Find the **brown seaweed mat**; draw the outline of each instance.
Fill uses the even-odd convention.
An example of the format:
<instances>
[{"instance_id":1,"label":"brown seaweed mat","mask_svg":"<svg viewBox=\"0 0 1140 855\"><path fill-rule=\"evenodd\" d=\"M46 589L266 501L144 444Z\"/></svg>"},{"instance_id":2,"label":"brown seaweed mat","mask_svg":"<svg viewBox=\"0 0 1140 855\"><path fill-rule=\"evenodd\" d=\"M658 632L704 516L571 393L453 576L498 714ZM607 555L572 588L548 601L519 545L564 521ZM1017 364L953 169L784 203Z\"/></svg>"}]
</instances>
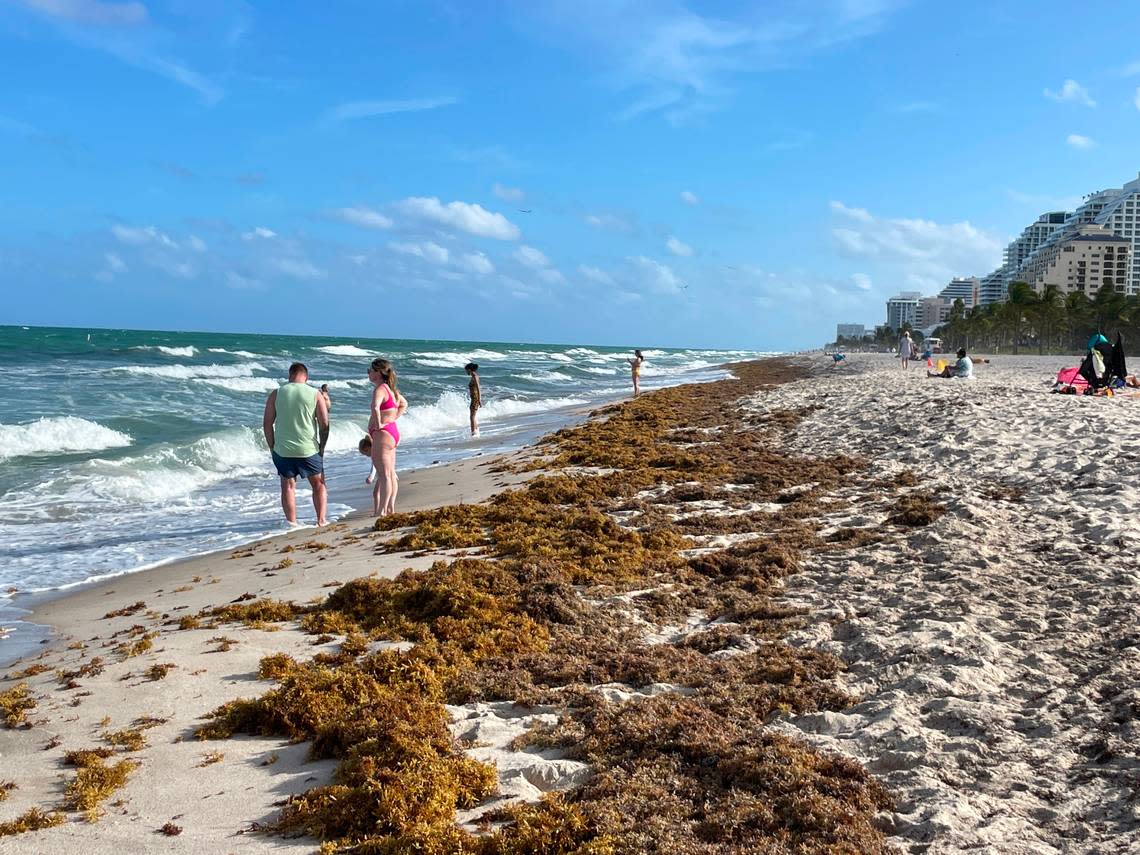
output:
<instances>
[{"instance_id":1,"label":"brown seaweed mat","mask_svg":"<svg viewBox=\"0 0 1140 855\"><path fill-rule=\"evenodd\" d=\"M540 444L542 474L484 504L452 506L377 520L375 548L385 551L464 549L466 554L390 580L363 577L337 588L318 606L253 601L200 615L204 622L298 620L311 634L344 636L340 651L300 662L282 653L263 659L261 672L277 686L259 698L237 700L215 710L198 735L207 740L239 733L273 734L311 742L311 756L340 760L334 782L292 797L268 832L316 835L324 852L385 853L857 853L868 855L890 851L873 817L890 802L884 789L858 764L769 731L770 717L842 708L854 701L836 686L840 660L783 643L788 629L813 619L780 603L778 579L809 567L813 552L853 548L938 515L916 506L878 531L819 532L844 495L889 499L896 486L870 480L864 462L846 457L812 459L796 456L786 440L802 413L744 408L740 400L780 382L811 382L790 360L733 364L734 379L656 391L597 412L583 425L559 431ZM487 813L481 834L457 826L455 810L478 807L496 792L496 770L466 757L450 734L445 706L480 700L552 704L564 712L557 726L531 732L517 748L557 746L591 766L593 775L571 791ZM606 683L674 685L672 691L612 703L591 687ZM648 628L689 626L667 638L647 638ZM377 649L380 639L413 642L404 649ZM728 533L731 546L712 548L707 536Z\"/></svg>"}]
</instances>

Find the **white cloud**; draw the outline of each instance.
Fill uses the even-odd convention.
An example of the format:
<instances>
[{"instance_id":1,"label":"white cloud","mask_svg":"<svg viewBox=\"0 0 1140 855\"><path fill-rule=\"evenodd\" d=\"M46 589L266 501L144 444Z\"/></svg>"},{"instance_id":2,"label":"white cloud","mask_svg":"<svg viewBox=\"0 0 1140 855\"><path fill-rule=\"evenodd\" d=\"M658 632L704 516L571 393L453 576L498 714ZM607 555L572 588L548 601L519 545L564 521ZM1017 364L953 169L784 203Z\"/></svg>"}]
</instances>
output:
<instances>
[{"instance_id":1,"label":"white cloud","mask_svg":"<svg viewBox=\"0 0 1140 855\"><path fill-rule=\"evenodd\" d=\"M161 30L149 16L145 5L140 2L104 2L100 0L17 0L20 4L52 21L62 36L81 47L103 51L127 64L159 75L196 91L206 104L216 104L224 95L224 91L210 79L174 57L155 52L154 45L160 42L174 42L173 36Z\"/></svg>"},{"instance_id":2,"label":"white cloud","mask_svg":"<svg viewBox=\"0 0 1140 855\"><path fill-rule=\"evenodd\" d=\"M196 268L190 262L171 257L164 253L156 253L147 257L146 262L153 267L161 270L171 275L184 279L193 279L197 274Z\"/></svg>"},{"instance_id":3,"label":"white cloud","mask_svg":"<svg viewBox=\"0 0 1140 855\"><path fill-rule=\"evenodd\" d=\"M851 277L852 282L859 290L868 291L872 289L872 282L871 277L863 273L854 273Z\"/></svg>"},{"instance_id":4,"label":"white cloud","mask_svg":"<svg viewBox=\"0 0 1140 855\"><path fill-rule=\"evenodd\" d=\"M1129 77L1140 75L1140 60L1138 60L1130 63L1121 70L1122 76Z\"/></svg>"},{"instance_id":5,"label":"white cloud","mask_svg":"<svg viewBox=\"0 0 1140 855\"><path fill-rule=\"evenodd\" d=\"M380 230L389 229L394 225L391 218L379 212L365 206L344 207L333 212L335 216L343 221L360 227Z\"/></svg>"},{"instance_id":6,"label":"white cloud","mask_svg":"<svg viewBox=\"0 0 1140 855\"><path fill-rule=\"evenodd\" d=\"M484 253L480 252L464 254L457 259L457 264L460 268L479 275L486 275L491 273L495 270L494 266Z\"/></svg>"},{"instance_id":7,"label":"white cloud","mask_svg":"<svg viewBox=\"0 0 1140 855\"><path fill-rule=\"evenodd\" d=\"M550 266L550 261L541 251L535 248L523 245L514 251L513 255L515 259L525 266L536 270L545 268Z\"/></svg>"},{"instance_id":8,"label":"white cloud","mask_svg":"<svg viewBox=\"0 0 1140 855\"><path fill-rule=\"evenodd\" d=\"M438 223L473 235L501 240L515 240L521 235L520 230L504 216L498 213L488 211L477 204L455 201L445 204L435 197L410 197L396 204L398 209L409 216Z\"/></svg>"},{"instance_id":9,"label":"white cloud","mask_svg":"<svg viewBox=\"0 0 1140 855\"><path fill-rule=\"evenodd\" d=\"M1087 89L1074 80L1066 79L1058 92L1048 89L1043 90L1046 97L1059 102L1071 102L1092 108L1096 107L1096 101L1092 99Z\"/></svg>"},{"instance_id":10,"label":"white cloud","mask_svg":"<svg viewBox=\"0 0 1140 855\"><path fill-rule=\"evenodd\" d=\"M679 196L682 202L688 205L695 206L700 204L700 199L694 192L687 190L685 190L680 192Z\"/></svg>"},{"instance_id":11,"label":"white cloud","mask_svg":"<svg viewBox=\"0 0 1140 855\"><path fill-rule=\"evenodd\" d=\"M1075 134L1071 134L1067 137L1066 142L1070 147L1085 150L1095 147L1096 143L1092 138L1083 135Z\"/></svg>"},{"instance_id":12,"label":"white cloud","mask_svg":"<svg viewBox=\"0 0 1140 855\"><path fill-rule=\"evenodd\" d=\"M669 252L677 256L688 257L693 255L694 251L692 247L671 235L666 242L666 246Z\"/></svg>"},{"instance_id":13,"label":"white cloud","mask_svg":"<svg viewBox=\"0 0 1140 855\"><path fill-rule=\"evenodd\" d=\"M442 97L397 100L365 100L344 103L330 110L327 117L339 121L410 112L421 112L457 104L457 98L446 96Z\"/></svg>"},{"instance_id":14,"label":"white cloud","mask_svg":"<svg viewBox=\"0 0 1140 855\"><path fill-rule=\"evenodd\" d=\"M430 241L425 241L416 243L390 243L389 248L399 253L416 256L430 263L438 265L444 265L448 263L450 255L448 249Z\"/></svg>"},{"instance_id":15,"label":"white cloud","mask_svg":"<svg viewBox=\"0 0 1140 855\"><path fill-rule=\"evenodd\" d=\"M326 274L311 263L305 259L283 258L273 260L273 266L278 272L291 277L304 280L323 279Z\"/></svg>"},{"instance_id":16,"label":"white cloud","mask_svg":"<svg viewBox=\"0 0 1140 855\"><path fill-rule=\"evenodd\" d=\"M502 200L517 203L522 201L525 197L525 192L519 188L508 187L496 182L493 186L492 190L495 195Z\"/></svg>"},{"instance_id":17,"label":"white cloud","mask_svg":"<svg viewBox=\"0 0 1140 855\"><path fill-rule=\"evenodd\" d=\"M637 278L640 284L656 292L667 294L679 293L686 285L670 267L666 265L644 256L636 256L628 259L638 274Z\"/></svg>"},{"instance_id":18,"label":"white cloud","mask_svg":"<svg viewBox=\"0 0 1140 855\"><path fill-rule=\"evenodd\" d=\"M155 244L172 247L177 245L170 237L153 226L137 227L115 225L110 228L112 233L122 244L137 245Z\"/></svg>"},{"instance_id":19,"label":"white cloud","mask_svg":"<svg viewBox=\"0 0 1140 855\"><path fill-rule=\"evenodd\" d=\"M608 286L615 286L616 282L610 274L599 268L582 264L578 268L578 272L587 279L596 283Z\"/></svg>"},{"instance_id":20,"label":"white cloud","mask_svg":"<svg viewBox=\"0 0 1140 855\"><path fill-rule=\"evenodd\" d=\"M226 271L225 276L227 286L236 290L261 290L266 287L263 282L255 278L242 275L233 271Z\"/></svg>"},{"instance_id":21,"label":"white cloud","mask_svg":"<svg viewBox=\"0 0 1140 855\"><path fill-rule=\"evenodd\" d=\"M149 17L146 7L140 2L102 2L98 0L16 0L25 6L52 18L72 23L113 27L118 26L135 26L148 23Z\"/></svg>"},{"instance_id":22,"label":"white cloud","mask_svg":"<svg viewBox=\"0 0 1140 855\"><path fill-rule=\"evenodd\" d=\"M828 203L832 211L836 213L864 223L870 223L874 221L873 217L866 209L856 208L851 208L838 201L834 200Z\"/></svg>"},{"instance_id":23,"label":"white cloud","mask_svg":"<svg viewBox=\"0 0 1140 855\"><path fill-rule=\"evenodd\" d=\"M128 268L126 264L122 261L121 257L114 253L105 253L105 260L109 271L115 274L127 272Z\"/></svg>"},{"instance_id":24,"label":"white cloud","mask_svg":"<svg viewBox=\"0 0 1140 855\"><path fill-rule=\"evenodd\" d=\"M1134 95L1133 103L1139 111L1140 109L1140 87L1138 87Z\"/></svg>"},{"instance_id":25,"label":"white cloud","mask_svg":"<svg viewBox=\"0 0 1140 855\"><path fill-rule=\"evenodd\" d=\"M192 235L186 240L185 245L192 250L199 253L203 253L207 251L208 247L206 243L200 238L194 235Z\"/></svg>"},{"instance_id":26,"label":"white cloud","mask_svg":"<svg viewBox=\"0 0 1140 855\"><path fill-rule=\"evenodd\" d=\"M883 278L904 279L922 287L942 286L952 277L991 271L1000 260L1005 241L966 222L946 224L920 219L879 217L864 209L833 201L829 205L842 224L834 226L832 233L842 255L872 261L888 275ZM858 288L871 281L868 274L866 280L851 278Z\"/></svg>"},{"instance_id":27,"label":"white cloud","mask_svg":"<svg viewBox=\"0 0 1140 855\"><path fill-rule=\"evenodd\" d=\"M544 281L550 284L564 284L566 280L563 274L555 268L547 268L539 272L539 277Z\"/></svg>"},{"instance_id":28,"label":"white cloud","mask_svg":"<svg viewBox=\"0 0 1140 855\"><path fill-rule=\"evenodd\" d=\"M589 214L585 216L584 220L587 225L600 230L624 234L632 234L636 229L634 224L624 217L613 213L602 213L598 214Z\"/></svg>"},{"instance_id":29,"label":"white cloud","mask_svg":"<svg viewBox=\"0 0 1140 855\"><path fill-rule=\"evenodd\" d=\"M553 41L577 47L593 63L602 65L606 72L602 77L627 94L632 103L618 114L620 120L658 113L674 125L719 108L731 101L735 76L785 68L877 31L903 0L831 0L778 4L720 4L707 15L693 10L706 7L667 0L616 3L609 0L566 0L554 3L529 4L528 10Z\"/></svg>"},{"instance_id":30,"label":"white cloud","mask_svg":"<svg viewBox=\"0 0 1140 855\"><path fill-rule=\"evenodd\" d=\"M257 226L250 231L243 234L242 239L247 241L251 241L259 239L272 239L277 237L277 233L265 227Z\"/></svg>"}]
</instances>

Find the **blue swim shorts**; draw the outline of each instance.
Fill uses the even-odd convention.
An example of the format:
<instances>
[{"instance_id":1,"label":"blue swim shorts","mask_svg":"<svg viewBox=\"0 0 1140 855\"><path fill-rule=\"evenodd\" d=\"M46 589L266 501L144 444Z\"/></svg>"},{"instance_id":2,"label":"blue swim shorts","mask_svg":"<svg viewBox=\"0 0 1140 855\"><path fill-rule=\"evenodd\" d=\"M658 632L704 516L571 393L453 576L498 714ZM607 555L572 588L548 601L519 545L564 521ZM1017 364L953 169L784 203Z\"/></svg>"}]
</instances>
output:
<instances>
[{"instance_id":1,"label":"blue swim shorts","mask_svg":"<svg viewBox=\"0 0 1140 855\"><path fill-rule=\"evenodd\" d=\"M305 458L288 458L279 456L276 452L272 452L272 459L280 477L286 479L295 479L299 477L309 478L323 474L323 459L320 454Z\"/></svg>"}]
</instances>

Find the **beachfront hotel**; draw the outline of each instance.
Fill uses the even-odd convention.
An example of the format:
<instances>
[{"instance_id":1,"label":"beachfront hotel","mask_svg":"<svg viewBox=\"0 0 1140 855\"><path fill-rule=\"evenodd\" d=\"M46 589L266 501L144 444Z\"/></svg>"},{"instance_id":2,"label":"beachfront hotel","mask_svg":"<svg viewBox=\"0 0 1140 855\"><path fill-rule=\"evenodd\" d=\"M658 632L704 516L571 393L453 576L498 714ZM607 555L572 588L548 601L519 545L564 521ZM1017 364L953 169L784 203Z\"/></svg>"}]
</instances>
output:
<instances>
[{"instance_id":1,"label":"beachfront hotel","mask_svg":"<svg viewBox=\"0 0 1140 855\"><path fill-rule=\"evenodd\" d=\"M1037 278L1055 256L1057 247L1076 238L1084 227L1101 226L1128 244L1124 281L1118 281L1119 249L1115 253L1112 281L1115 290L1130 296L1140 294L1140 266L1132 263L1140 247L1140 177L1119 187L1096 191L1087 195L1081 205L1071 212L1050 212L1043 214L1006 247L1002 266L982 280L981 303L1002 302L1007 298L1009 284L1014 281L1041 282L1039 292L1047 281L1072 290L1078 279L1076 272L1070 284L1067 271L1063 282ZM1086 292L1092 295L1104 284L1102 271L1102 282L1094 285L1086 279ZM1086 277L1090 275L1093 258L1086 260Z\"/></svg>"},{"instance_id":2,"label":"beachfront hotel","mask_svg":"<svg viewBox=\"0 0 1140 855\"><path fill-rule=\"evenodd\" d=\"M1131 268L1131 243L1129 239L1116 234L1108 226L1094 224L1079 227L1077 233L1041 248L1019 272L1019 280L1027 282L1040 294L1049 285L1054 285L1066 294L1076 291L1092 297L1103 286L1109 286L1120 292L1126 292Z\"/></svg>"}]
</instances>

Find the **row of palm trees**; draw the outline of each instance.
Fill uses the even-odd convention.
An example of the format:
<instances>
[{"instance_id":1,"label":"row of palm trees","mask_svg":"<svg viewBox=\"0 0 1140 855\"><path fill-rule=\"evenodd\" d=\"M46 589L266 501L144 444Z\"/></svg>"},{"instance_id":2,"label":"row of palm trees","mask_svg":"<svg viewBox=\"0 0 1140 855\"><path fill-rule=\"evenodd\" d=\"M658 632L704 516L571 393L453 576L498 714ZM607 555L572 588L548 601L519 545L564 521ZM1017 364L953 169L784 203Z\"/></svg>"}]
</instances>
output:
<instances>
[{"instance_id":1,"label":"row of palm trees","mask_svg":"<svg viewBox=\"0 0 1140 855\"><path fill-rule=\"evenodd\" d=\"M1091 299L1081 292L1063 293L1056 285L1046 285L1040 294L1025 282L1010 283L1007 302L973 307L967 311L960 299L954 301L948 321L933 334L943 339L943 349L948 351L963 347L973 351L1018 352L1022 349L1036 349L1038 353L1053 352L1083 352L1092 333L1101 332L1113 339L1118 331L1128 337L1133 333L1140 333L1140 298L1127 296L1106 284Z\"/></svg>"}]
</instances>

